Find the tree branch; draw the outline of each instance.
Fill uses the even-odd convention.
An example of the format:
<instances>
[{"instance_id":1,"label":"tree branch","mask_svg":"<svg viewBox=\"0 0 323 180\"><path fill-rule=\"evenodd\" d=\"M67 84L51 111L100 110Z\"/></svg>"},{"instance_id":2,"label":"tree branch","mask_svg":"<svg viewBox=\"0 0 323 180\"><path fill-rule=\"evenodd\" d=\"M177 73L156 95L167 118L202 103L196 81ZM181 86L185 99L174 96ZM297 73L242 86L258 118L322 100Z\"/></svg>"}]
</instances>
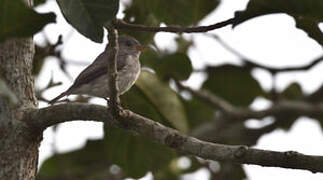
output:
<instances>
[{"instance_id":1,"label":"tree branch","mask_svg":"<svg viewBox=\"0 0 323 180\"><path fill-rule=\"evenodd\" d=\"M293 101L283 100L276 103L269 108L264 110L256 111L249 108L244 108L236 107L231 104L222 98L210 93L205 90L194 90L191 88L183 85L177 81L176 83L179 89L186 90L206 103L210 105L215 108L217 108L229 117L233 118L242 119L252 119L250 118L260 119L269 116L273 116L282 114L286 114L290 113L294 115L301 115L310 117L315 118L323 118L323 105L317 104L311 104L306 102L300 101Z\"/></svg>"},{"instance_id":2,"label":"tree branch","mask_svg":"<svg viewBox=\"0 0 323 180\"><path fill-rule=\"evenodd\" d=\"M309 64L301 66L295 67L286 67L278 68L270 67L257 63L253 60L250 59L243 55L232 47L227 43L220 38L219 36L212 34L210 36L217 40L221 45L229 51L237 56L242 59L244 63L249 66L252 67L260 68L268 71L273 74L284 72L298 71L302 71L308 70L322 61L323 61L323 55L320 56L311 61Z\"/></svg>"},{"instance_id":3,"label":"tree branch","mask_svg":"<svg viewBox=\"0 0 323 180\"><path fill-rule=\"evenodd\" d=\"M255 67L263 69L268 71L273 74L285 72L299 71L303 71L311 69L313 67L319 63L323 61L323 56L320 56L311 61L309 64L301 66L295 67L288 67L276 68L267 66L254 62L251 60L247 59L243 59L243 60L246 64L247 65L252 66L250 67Z\"/></svg>"},{"instance_id":4,"label":"tree branch","mask_svg":"<svg viewBox=\"0 0 323 180\"><path fill-rule=\"evenodd\" d=\"M109 80L109 89L106 90L109 91L110 95L109 99L110 103L107 105L111 105L112 110L114 115L116 116L118 111L119 101L118 91L119 91L117 83L117 57L119 48L118 41L118 32L113 26L109 24L110 25L106 25L106 27L108 31L108 47L106 47L112 51L106 52L107 53L111 54L111 56L109 55L105 56L107 57L113 57L113 59L107 59L108 63L108 71L107 69Z\"/></svg>"},{"instance_id":5,"label":"tree branch","mask_svg":"<svg viewBox=\"0 0 323 180\"><path fill-rule=\"evenodd\" d=\"M105 107L96 105L80 104L60 104L41 109L34 109L24 112L22 120L34 128L44 128L59 123L77 120L81 119L86 120L92 120L100 122L104 122L115 127L123 128L137 133L143 136L152 138L152 140L168 146L180 152L200 157L206 159L210 159L218 161L227 161L242 164L252 164L273 167L279 167L309 170L313 172L323 172L323 156L310 156L291 151L283 152L268 151L251 148L244 146L236 146L216 144L202 141L192 137L184 135L173 129L166 127L159 123L134 113L128 110L123 110L120 114L121 121L111 121L112 119L111 111ZM61 118L57 118L57 114L62 114Z\"/></svg>"},{"instance_id":6,"label":"tree branch","mask_svg":"<svg viewBox=\"0 0 323 180\"><path fill-rule=\"evenodd\" d=\"M172 32L179 33L181 32L190 33L205 32L221 28L228 25L233 24L234 20L234 18L232 18L227 20L207 26L189 27L172 26L162 27L153 27L135 24L133 24L127 23L121 20L117 20L115 23L115 27L118 29L123 29L140 31L155 32Z\"/></svg>"}]
</instances>

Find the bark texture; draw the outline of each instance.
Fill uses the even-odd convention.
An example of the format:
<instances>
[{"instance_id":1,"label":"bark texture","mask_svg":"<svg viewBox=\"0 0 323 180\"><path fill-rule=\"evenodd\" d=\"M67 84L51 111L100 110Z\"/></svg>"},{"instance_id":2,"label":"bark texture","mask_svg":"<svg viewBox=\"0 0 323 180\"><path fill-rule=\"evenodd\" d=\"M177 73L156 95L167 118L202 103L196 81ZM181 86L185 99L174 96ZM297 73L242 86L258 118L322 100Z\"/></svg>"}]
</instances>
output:
<instances>
[{"instance_id":1,"label":"bark texture","mask_svg":"<svg viewBox=\"0 0 323 180\"><path fill-rule=\"evenodd\" d=\"M32 61L34 53L34 46L32 38L20 39L10 40L0 43L0 78L5 81L7 85L16 96L19 102L15 105L11 105L6 97L0 96L0 180L25 180L34 179L37 171L38 155L38 149L42 135L41 131L34 131L24 122L20 120L22 110L32 108L36 108L37 104L34 91L33 78L31 73L32 65Z\"/></svg>"}]
</instances>

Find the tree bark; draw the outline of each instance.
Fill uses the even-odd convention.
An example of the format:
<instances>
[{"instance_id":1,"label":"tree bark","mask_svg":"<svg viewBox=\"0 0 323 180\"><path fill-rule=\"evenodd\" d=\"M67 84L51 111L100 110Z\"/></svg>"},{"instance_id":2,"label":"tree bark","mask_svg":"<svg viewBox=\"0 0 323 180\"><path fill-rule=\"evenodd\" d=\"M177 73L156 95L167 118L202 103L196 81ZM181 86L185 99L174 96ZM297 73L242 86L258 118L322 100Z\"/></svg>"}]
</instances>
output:
<instances>
[{"instance_id":1,"label":"tree bark","mask_svg":"<svg viewBox=\"0 0 323 180\"><path fill-rule=\"evenodd\" d=\"M25 39L18 39L10 40L0 43L0 78L6 83L9 88L16 96L18 100L18 103L14 105L10 104L8 98L4 97L0 95L0 180L26 180L35 179L37 169L38 157L38 150L42 136L42 132L34 130L28 126L25 122L21 121L21 113L23 109L37 108L37 99L35 98L33 77L31 73L32 65L32 61L34 53L34 46L32 38L27 38Z\"/></svg>"}]
</instances>

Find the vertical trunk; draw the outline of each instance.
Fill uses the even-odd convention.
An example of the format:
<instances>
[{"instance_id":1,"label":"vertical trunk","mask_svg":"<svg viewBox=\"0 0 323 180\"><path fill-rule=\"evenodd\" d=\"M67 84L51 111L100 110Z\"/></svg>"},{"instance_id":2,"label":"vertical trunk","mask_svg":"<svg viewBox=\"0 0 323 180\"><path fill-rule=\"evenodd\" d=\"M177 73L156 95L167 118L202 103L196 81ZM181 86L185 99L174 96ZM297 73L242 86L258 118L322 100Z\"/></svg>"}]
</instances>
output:
<instances>
[{"instance_id":1,"label":"vertical trunk","mask_svg":"<svg viewBox=\"0 0 323 180\"><path fill-rule=\"evenodd\" d=\"M42 135L42 132L34 132L23 122L19 120L19 113L22 109L29 108L36 108L37 104L34 91L33 80L31 73L34 50L33 40L31 38L21 39L9 40L0 43L0 78L5 81L7 85L17 97L20 102L15 106L10 105L7 99L0 96L0 180L24 180L35 179L38 159L38 149Z\"/></svg>"}]
</instances>

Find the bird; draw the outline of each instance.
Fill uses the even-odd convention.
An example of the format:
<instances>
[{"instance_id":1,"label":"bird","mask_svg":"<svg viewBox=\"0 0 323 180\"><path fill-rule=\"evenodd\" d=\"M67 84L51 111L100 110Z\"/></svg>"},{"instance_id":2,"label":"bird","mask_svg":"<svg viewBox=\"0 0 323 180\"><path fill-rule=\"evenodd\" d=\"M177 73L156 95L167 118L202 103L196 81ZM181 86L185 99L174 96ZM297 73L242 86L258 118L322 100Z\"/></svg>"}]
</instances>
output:
<instances>
[{"instance_id":1,"label":"bird","mask_svg":"<svg viewBox=\"0 0 323 180\"><path fill-rule=\"evenodd\" d=\"M108 61L112 61L113 58L110 52L112 51L111 47L107 45L104 51L86 68L81 72L75 80L73 84L65 91L50 101L49 103L53 104L63 97L73 94L84 94L92 96L104 98L106 99L110 97L109 81L108 70ZM119 50L117 56L117 85L119 90L117 95L122 95L132 87L139 76L141 68L139 58L142 51L146 48L139 43L135 38L129 36L123 35L118 37Z\"/></svg>"}]
</instances>

